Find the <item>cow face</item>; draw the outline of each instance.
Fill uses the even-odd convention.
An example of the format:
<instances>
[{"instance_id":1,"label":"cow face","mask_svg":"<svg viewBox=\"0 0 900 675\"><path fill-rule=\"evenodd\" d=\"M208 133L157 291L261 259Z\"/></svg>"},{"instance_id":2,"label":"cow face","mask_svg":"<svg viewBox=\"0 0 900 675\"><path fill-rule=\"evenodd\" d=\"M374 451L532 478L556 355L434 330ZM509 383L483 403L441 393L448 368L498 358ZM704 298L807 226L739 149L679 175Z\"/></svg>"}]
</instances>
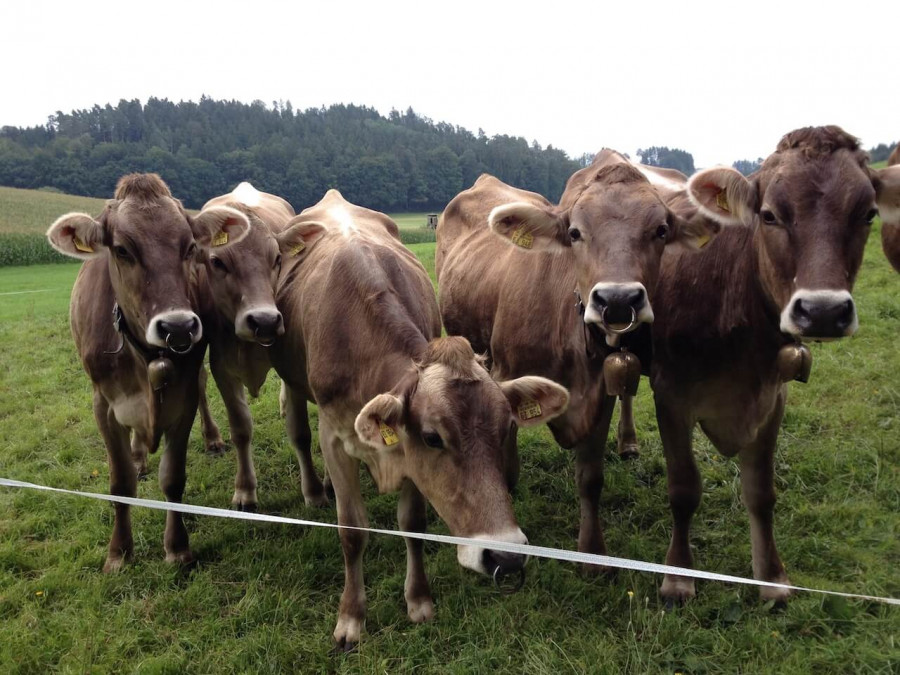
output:
<instances>
[{"instance_id":1,"label":"cow face","mask_svg":"<svg viewBox=\"0 0 900 675\"><path fill-rule=\"evenodd\" d=\"M235 333L239 339L270 346L276 338L284 333L283 319L275 304L275 291L281 267L282 257L278 243L265 225L255 216L249 215L251 225L247 236L232 247L211 249L206 261L211 291L216 307L223 316L234 325Z\"/></svg>"},{"instance_id":2,"label":"cow face","mask_svg":"<svg viewBox=\"0 0 900 675\"><path fill-rule=\"evenodd\" d=\"M378 463L390 463L390 475L411 479L455 535L523 543L528 542L515 521L504 473L511 445L514 453L515 427L541 424L564 412L568 403L568 391L545 378L525 377L502 383L494 382L476 358L465 338L449 337L432 341L423 362L391 391L373 398L358 415L355 426L359 438L378 453ZM491 575L498 567L505 571L522 567L525 557L471 546L460 546L457 557L462 566Z\"/></svg>"},{"instance_id":3,"label":"cow face","mask_svg":"<svg viewBox=\"0 0 900 675\"><path fill-rule=\"evenodd\" d=\"M571 255L579 294L585 306L584 322L599 325L607 334L628 332L643 323L651 323L654 317L648 290L655 287L662 254L666 244L680 243L695 248L705 245L718 231L718 226L710 228L704 221L692 222L681 219L668 209L656 191L640 172L624 161L600 168L588 167L571 178L560 207L544 207L528 203L512 203L495 208L489 216L490 227L497 234L526 250L554 251Z\"/></svg>"},{"instance_id":4,"label":"cow face","mask_svg":"<svg viewBox=\"0 0 900 675\"><path fill-rule=\"evenodd\" d=\"M836 127L800 129L782 138L777 150L749 180L730 168L715 168L699 172L689 180L688 193L703 214L724 223L742 223L756 228L755 243L762 286L773 307L780 313L780 331L802 339L830 339L852 335L859 325L851 292L862 258L870 227L881 203L888 204L891 188L876 193L878 178L867 169L867 158L854 138Z\"/></svg>"},{"instance_id":5,"label":"cow face","mask_svg":"<svg viewBox=\"0 0 900 675\"><path fill-rule=\"evenodd\" d=\"M81 259L106 257L116 300L132 333L143 338L148 345L181 353L189 351L202 337L202 325L192 306L189 295L191 269L199 248L226 246L239 240L250 227L246 217L233 209L216 208L191 219L156 174L133 174L120 179L115 198L109 202L100 217L96 220L85 214L73 213L62 216L49 229L47 235L51 244L62 253Z\"/></svg>"},{"instance_id":6,"label":"cow face","mask_svg":"<svg viewBox=\"0 0 900 675\"><path fill-rule=\"evenodd\" d=\"M884 253L896 271L900 272L900 166L895 165L873 172L873 182L876 187L878 206L882 224L881 236ZM900 163L900 154L896 159ZM893 155L897 155L896 148Z\"/></svg>"}]
</instances>

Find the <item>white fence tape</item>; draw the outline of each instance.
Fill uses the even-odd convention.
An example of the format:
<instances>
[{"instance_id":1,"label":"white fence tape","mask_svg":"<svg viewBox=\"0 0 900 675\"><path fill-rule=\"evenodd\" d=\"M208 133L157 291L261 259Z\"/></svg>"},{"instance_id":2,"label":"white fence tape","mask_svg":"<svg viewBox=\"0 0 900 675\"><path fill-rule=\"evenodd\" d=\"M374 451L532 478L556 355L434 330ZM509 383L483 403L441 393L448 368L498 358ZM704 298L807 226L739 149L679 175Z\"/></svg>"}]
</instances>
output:
<instances>
[{"instance_id":1,"label":"white fence tape","mask_svg":"<svg viewBox=\"0 0 900 675\"><path fill-rule=\"evenodd\" d=\"M608 556L524 544L435 534L345 526L337 524L256 513L139 498L76 491L39 485L0 477L0 486L31 489L77 496L112 502L145 507L160 510L241 520L362 531L385 535L396 536L452 545L472 545L516 554L660 574L668 574L714 581L786 589L859 599L900 606L900 599L819 589L771 582L742 577Z\"/></svg>"}]
</instances>

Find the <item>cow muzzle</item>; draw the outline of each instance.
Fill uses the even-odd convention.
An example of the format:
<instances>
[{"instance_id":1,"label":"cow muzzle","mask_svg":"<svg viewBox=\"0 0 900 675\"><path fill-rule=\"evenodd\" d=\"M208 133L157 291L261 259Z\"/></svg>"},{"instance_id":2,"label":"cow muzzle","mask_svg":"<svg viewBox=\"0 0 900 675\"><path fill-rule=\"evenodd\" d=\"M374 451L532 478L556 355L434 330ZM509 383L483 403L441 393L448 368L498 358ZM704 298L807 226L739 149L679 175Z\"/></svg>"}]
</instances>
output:
<instances>
[{"instance_id":1,"label":"cow muzzle","mask_svg":"<svg viewBox=\"0 0 900 675\"><path fill-rule=\"evenodd\" d=\"M148 325L145 338L148 344L167 349L177 354L183 354L189 352L192 348L202 337L202 325L199 318L195 313L188 311L171 311L158 314L152 318Z\"/></svg>"},{"instance_id":2,"label":"cow muzzle","mask_svg":"<svg viewBox=\"0 0 900 675\"><path fill-rule=\"evenodd\" d=\"M284 334L284 326L282 314L274 307L258 307L245 311L237 317L235 323L235 333L242 340L254 342L266 347L270 346L275 342L276 338Z\"/></svg>"},{"instance_id":3,"label":"cow muzzle","mask_svg":"<svg viewBox=\"0 0 900 675\"><path fill-rule=\"evenodd\" d=\"M633 331L642 323L652 323L654 317L646 289L642 283L635 282L631 283L597 283L591 291L589 300L585 309L584 322L596 324L609 334L618 335Z\"/></svg>"},{"instance_id":4,"label":"cow muzzle","mask_svg":"<svg viewBox=\"0 0 900 675\"><path fill-rule=\"evenodd\" d=\"M476 546L463 545L458 547L457 557L461 566L486 575L492 576L497 584L504 577L517 574L522 571L527 560L527 556ZM527 538L519 528L500 533L482 533L471 536L475 539L490 540L522 544L528 544ZM520 578L524 581L524 573Z\"/></svg>"},{"instance_id":5,"label":"cow muzzle","mask_svg":"<svg viewBox=\"0 0 900 675\"><path fill-rule=\"evenodd\" d=\"M854 302L849 291L822 290L816 291L800 289L794 293L781 315L780 324L781 331L796 337L814 340L836 339L852 335L858 329L858 320Z\"/></svg>"}]
</instances>

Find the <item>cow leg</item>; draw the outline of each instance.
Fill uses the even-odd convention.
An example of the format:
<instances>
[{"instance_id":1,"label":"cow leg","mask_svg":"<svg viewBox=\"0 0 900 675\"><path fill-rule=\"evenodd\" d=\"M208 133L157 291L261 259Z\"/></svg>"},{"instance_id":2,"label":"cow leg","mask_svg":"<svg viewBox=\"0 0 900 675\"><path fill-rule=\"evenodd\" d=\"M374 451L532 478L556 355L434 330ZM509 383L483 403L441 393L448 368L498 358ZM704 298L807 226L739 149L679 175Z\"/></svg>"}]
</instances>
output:
<instances>
[{"instance_id":1,"label":"cow leg","mask_svg":"<svg viewBox=\"0 0 900 675\"><path fill-rule=\"evenodd\" d=\"M668 496L673 518L673 531L666 559L667 564L680 567L691 568L693 563L689 540L691 519L700 502L702 488L700 475L692 453L692 424L658 396L656 402L657 419L667 466ZM660 593L667 603L680 603L696 594L695 584L692 578L665 574Z\"/></svg>"},{"instance_id":2,"label":"cow leg","mask_svg":"<svg viewBox=\"0 0 900 675\"><path fill-rule=\"evenodd\" d=\"M93 400L93 410L96 421L107 449L110 477L110 495L135 497L137 493L137 472L130 453L128 429L119 424L107 402L99 391L95 389ZM118 571L132 557L134 548L129 505L114 503L114 519L113 530L103 571L107 573Z\"/></svg>"},{"instance_id":3,"label":"cow leg","mask_svg":"<svg viewBox=\"0 0 900 675\"><path fill-rule=\"evenodd\" d=\"M149 436L145 433L141 433L137 429L133 429L130 441L131 455L131 460L134 465L137 477L141 480L147 476L148 472L148 455L150 450L151 440Z\"/></svg>"},{"instance_id":4,"label":"cow leg","mask_svg":"<svg viewBox=\"0 0 900 675\"><path fill-rule=\"evenodd\" d=\"M207 453L215 455L220 455L225 451L226 445L221 435L219 428L211 414L207 394L207 388L208 376L205 367L201 367L198 380L199 386L199 409L202 435L204 440L204 446Z\"/></svg>"},{"instance_id":5,"label":"cow leg","mask_svg":"<svg viewBox=\"0 0 900 675\"><path fill-rule=\"evenodd\" d=\"M434 608L430 590L424 567L423 550L423 540L405 538L407 553L407 570L404 588L409 618L416 623L426 622L433 618ZM426 503L424 497L410 480L405 480L402 485L398 505L398 524L401 530L412 532L425 532L427 527L426 518Z\"/></svg>"},{"instance_id":6,"label":"cow leg","mask_svg":"<svg viewBox=\"0 0 900 675\"><path fill-rule=\"evenodd\" d=\"M338 650L351 651L359 641L365 624L366 602L363 573L363 555L368 537L366 532L341 529L340 536L345 566L345 583L341 598L336 626L333 635ZM355 527L368 527L368 520L362 496L359 477L359 461L346 453L339 438L331 432L329 425L320 412L319 425L320 445L323 451L335 491L338 524Z\"/></svg>"},{"instance_id":7,"label":"cow leg","mask_svg":"<svg viewBox=\"0 0 900 675\"><path fill-rule=\"evenodd\" d=\"M324 506L328 504L323 485L316 472L311 455L312 436L308 418L306 398L297 394L288 387L284 387L285 399L286 424L288 434L294 446L301 472L301 488L305 503L309 506ZM320 446L321 444L321 428L320 430Z\"/></svg>"},{"instance_id":8,"label":"cow leg","mask_svg":"<svg viewBox=\"0 0 900 675\"><path fill-rule=\"evenodd\" d=\"M608 433L615 401L614 397L603 397L598 420L588 437L575 445L575 471L580 500L580 525L577 551L605 555L606 549L601 523L598 512L601 494L604 483L604 448ZM585 573L591 574L602 573L605 569L592 565L586 565L582 567Z\"/></svg>"},{"instance_id":9,"label":"cow leg","mask_svg":"<svg viewBox=\"0 0 900 675\"><path fill-rule=\"evenodd\" d=\"M634 397L626 394L620 398L621 404L620 415L618 427L618 444L617 448L618 454L622 459L632 459L639 456L639 449L637 441L633 413L633 407Z\"/></svg>"},{"instance_id":10,"label":"cow leg","mask_svg":"<svg viewBox=\"0 0 900 675\"><path fill-rule=\"evenodd\" d=\"M189 387L186 393L183 415L174 426L165 433L165 450L160 462L159 479L161 489L168 501L178 503L182 501L186 478L186 458L188 439L197 409L198 393L196 389ZM166 561L171 563L192 564L194 558L189 546L189 537L180 512L167 511L164 545L166 556Z\"/></svg>"},{"instance_id":11,"label":"cow leg","mask_svg":"<svg viewBox=\"0 0 900 675\"><path fill-rule=\"evenodd\" d=\"M238 511L255 511L257 507L257 480L252 457L251 444L253 425L251 411L246 399L244 387L240 379L232 376L222 368L214 359L211 363L213 375L224 402L229 420L231 439L235 447L238 466L235 481L235 489L231 503Z\"/></svg>"},{"instance_id":12,"label":"cow leg","mask_svg":"<svg viewBox=\"0 0 900 675\"><path fill-rule=\"evenodd\" d=\"M753 573L755 579L783 583L790 583L777 551L773 531L773 515L776 498L774 483L774 453L784 407L784 397L782 393L773 417L759 435L756 443L742 450L739 455L741 470L742 498L748 510L750 523ZM791 590L766 587L759 587L760 596L763 601L774 600L782 603L792 594Z\"/></svg>"}]
</instances>

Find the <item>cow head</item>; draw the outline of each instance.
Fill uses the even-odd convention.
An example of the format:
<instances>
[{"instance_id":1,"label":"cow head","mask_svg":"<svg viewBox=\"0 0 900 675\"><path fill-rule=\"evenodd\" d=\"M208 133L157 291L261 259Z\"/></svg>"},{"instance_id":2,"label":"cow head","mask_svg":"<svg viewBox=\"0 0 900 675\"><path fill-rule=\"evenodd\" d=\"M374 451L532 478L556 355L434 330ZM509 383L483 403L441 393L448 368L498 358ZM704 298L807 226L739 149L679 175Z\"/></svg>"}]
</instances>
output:
<instances>
[{"instance_id":1,"label":"cow head","mask_svg":"<svg viewBox=\"0 0 900 675\"><path fill-rule=\"evenodd\" d=\"M201 215L208 209L220 208L219 202L228 204L245 215L250 223L248 234L235 246L211 248L206 262L210 287L216 308L233 325L237 338L270 347L276 338L284 333L283 319L275 304L275 291L281 267L282 257L278 242L267 225L258 217L253 208L259 205L264 195L247 183L241 183L231 195L214 199L207 203Z\"/></svg>"},{"instance_id":2,"label":"cow head","mask_svg":"<svg viewBox=\"0 0 900 675\"><path fill-rule=\"evenodd\" d=\"M571 255L579 294L585 306L584 322L599 325L608 335L633 330L640 324L652 322L654 317L649 294L656 284L662 252L667 244L679 243L693 248L702 247L718 233L718 224L711 228L704 221L693 222L682 219L670 210L644 175L623 157L611 151L602 151L591 166L581 170L571 177L559 206L544 206L523 202L507 204L494 208L489 217L490 227L495 233L524 250L566 252Z\"/></svg>"},{"instance_id":3,"label":"cow head","mask_svg":"<svg viewBox=\"0 0 900 675\"><path fill-rule=\"evenodd\" d=\"M106 257L116 300L133 335L142 336L147 345L182 353L187 351L202 338L202 325L191 304L189 289L192 267L199 249L230 245L244 236L249 227L246 216L232 209L211 209L192 219L172 196L166 184L155 174L130 174L120 179L114 196L97 220L83 213L70 213L59 218L46 232L50 243L61 253L84 260Z\"/></svg>"},{"instance_id":4,"label":"cow head","mask_svg":"<svg viewBox=\"0 0 900 675\"><path fill-rule=\"evenodd\" d=\"M893 165L886 168L872 171L882 225L881 236L884 253L894 269L900 272L900 165ZM900 156L897 156L897 162L900 162ZM896 148L893 155L897 155Z\"/></svg>"},{"instance_id":5,"label":"cow head","mask_svg":"<svg viewBox=\"0 0 900 675\"><path fill-rule=\"evenodd\" d=\"M568 390L541 377L525 377L501 383L494 382L463 337L447 337L432 341L420 363L392 391L375 397L360 412L354 424L359 438L379 455L377 462L391 464L387 472L399 479L410 479L434 507L454 535L524 543L528 542L516 523L505 478L505 474L516 426L531 426L546 422L565 411L568 403ZM457 557L462 566L491 575L498 567L505 571L522 567L525 557L471 546L460 546Z\"/></svg>"},{"instance_id":6,"label":"cow head","mask_svg":"<svg viewBox=\"0 0 900 675\"><path fill-rule=\"evenodd\" d=\"M715 168L697 172L689 182L688 193L702 214L723 224L742 224L756 228L755 243L762 286L772 306L780 315L780 331L799 338L826 339L852 335L859 325L851 291L861 263L866 240L880 204L887 206L891 193L896 199L896 187L880 189L879 177L867 168L867 155L860 149L858 140L835 126L799 129L786 135L758 172L747 178L731 168Z\"/></svg>"}]
</instances>

